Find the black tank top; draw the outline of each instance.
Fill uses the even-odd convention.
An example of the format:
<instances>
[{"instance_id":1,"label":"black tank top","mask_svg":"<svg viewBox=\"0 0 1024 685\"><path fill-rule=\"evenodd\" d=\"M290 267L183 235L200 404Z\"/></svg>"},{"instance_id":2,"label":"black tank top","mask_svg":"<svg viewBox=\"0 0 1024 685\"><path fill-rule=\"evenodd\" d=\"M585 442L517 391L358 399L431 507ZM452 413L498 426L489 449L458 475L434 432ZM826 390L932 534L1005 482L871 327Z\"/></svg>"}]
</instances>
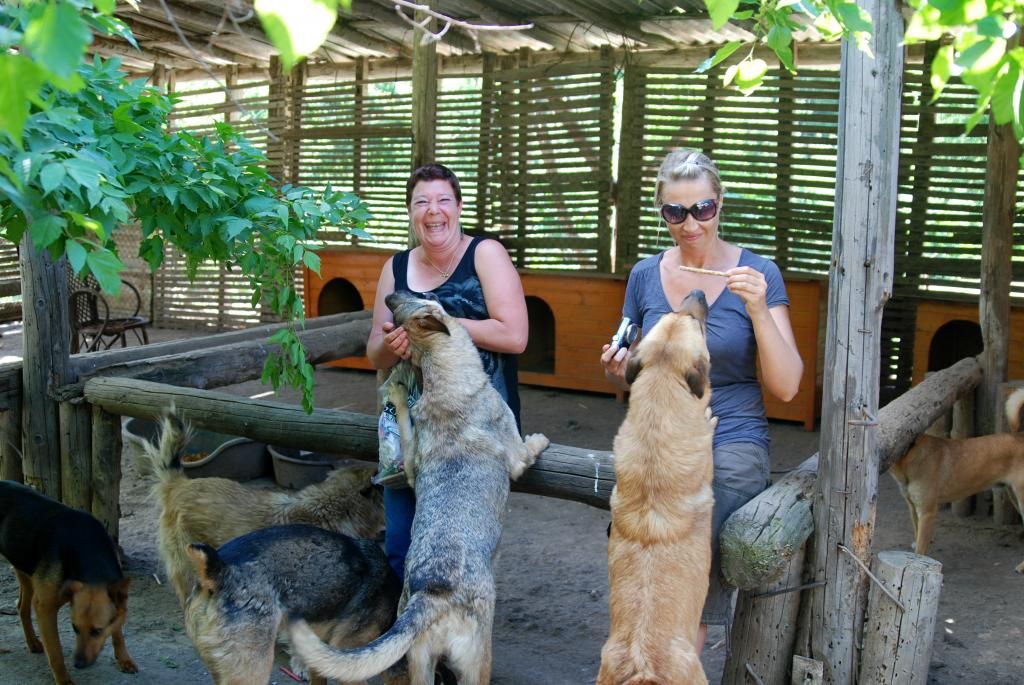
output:
<instances>
[{"instance_id":1,"label":"black tank top","mask_svg":"<svg viewBox=\"0 0 1024 685\"><path fill-rule=\"evenodd\" d=\"M475 252L478 245L485 238L473 237L470 244L450 277L443 283L429 292L437 297L447 313L453 317L474 320L486 320L490 317L486 307L483 290L475 268ZM521 428L516 355L489 351L478 348L479 355L492 384L512 410L516 420L517 427ZM410 290L407 277L410 249L394 254L392 263L395 286L395 290Z\"/></svg>"}]
</instances>

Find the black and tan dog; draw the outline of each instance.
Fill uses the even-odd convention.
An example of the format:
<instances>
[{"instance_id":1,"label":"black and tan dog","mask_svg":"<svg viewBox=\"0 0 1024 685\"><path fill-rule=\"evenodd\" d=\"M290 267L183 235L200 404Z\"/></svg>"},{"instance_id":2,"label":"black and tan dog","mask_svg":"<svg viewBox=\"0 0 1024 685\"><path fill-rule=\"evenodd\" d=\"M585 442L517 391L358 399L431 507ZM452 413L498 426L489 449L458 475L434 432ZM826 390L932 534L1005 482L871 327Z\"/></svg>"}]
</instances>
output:
<instances>
[{"instance_id":1,"label":"black and tan dog","mask_svg":"<svg viewBox=\"0 0 1024 685\"><path fill-rule=\"evenodd\" d=\"M510 477L517 478L549 443L543 435L520 438L513 414L491 384L468 332L436 302L396 291L385 299L397 325L404 327L410 340L411 360L422 372L422 395L412 409L415 430L411 438L401 432L407 472L413 464L417 502L404 582L402 608L394 626L382 637L361 649L338 651L325 646L302 620L291 625L292 646L312 670L334 678L366 678L384 670L406 655L411 685L433 685L435 665L443 659L462 685L479 685L489 682L491 667L491 636L495 599L492 565L499 543ZM400 412L406 403L397 398L396 407Z\"/></svg>"},{"instance_id":2,"label":"black and tan dog","mask_svg":"<svg viewBox=\"0 0 1024 685\"><path fill-rule=\"evenodd\" d=\"M107 638L111 637L118 667L122 672L135 673L139 669L128 654L122 630L126 619L129 579L123 575L112 541L98 520L85 512L70 508L19 483L0 480L0 552L14 567L19 584L18 614L30 652L45 652L56 683L66 685L73 683L65 665L58 630L58 611L66 602L71 604L70 617L76 637L74 664L77 669L89 666L96 660ZM34 608L42 639L36 636L32 622Z\"/></svg>"},{"instance_id":3,"label":"black and tan dog","mask_svg":"<svg viewBox=\"0 0 1024 685\"><path fill-rule=\"evenodd\" d=\"M234 539L218 549L196 543L187 548L199 581L186 603L186 629L217 685L262 685L268 682L273 668L275 641L280 625L289 618L309 621L318 636L339 647L363 646L384 632L394 621L402 585L376 542L369 540L359 540L308 525L282 525L258 530ZM310 674L311 685L326 684L324 677ZM339 677L343 683L363 682L362 678Z\"/></svg>"},{"instance_id":4,"label":"black and tan dog","mask_svg":"<svg viewBox=\"0 0 1024 685\"><path fill-rule=\"evenodd\" d=\"M694 290L685 298L679 311L666 314L642 339L627 363L626 378L632 384L628 413L614 440L616 484L611 499L612 522L608 553L611 627L609 637L603 648L597 685L696 685L708 683L696 650L701 613L707 595L711 558L713 435L717 420L709 418L710 364L705 335L707 305L703 292Z\"/></svg>"},{"instance_id":5,"label":"black and tan dog","mask_svg":"<svg viewBox=\"0 0 1024 685\"><path fill-rule=\"evenodd\" d=\"M926 554L933 532L939 505L959 500L987 489L998 483L1005 483L1013 494L1018 510L1024 512L1024 433L1021 428L1024 417L1024 387L1013 392L1007 399L1004 406L1009 432L962 439L952 439L923 434L917 439L912 448L888 470L897 482L910 510L915 537L915 553ZM1024 573L1024 561L1015 568L1018 573Z\"/></svg>"},{"instance_id":6,"label":"black and tan dog","mask_svg":"<svg viewBox=\"0 0 1024 685\"><path fill-rule=\"evenodd\" d=\"M304 523L359 538L374 538L384 528L383 493L370 482L377 465L369 463L354 468L333 470L325 481L307 486L295 494L255 489L226 478L189 478L181 471L180 456L189 440L189 429L171 409L161 420L161 434L157 446L145 441L141 446L141 455L157 478L152 490L160 508L159 553L175 590L182 604L196 581L186 550L189 544L196 542L217 546L256 529L291 523Z\"/></svg>"}]
</instances>

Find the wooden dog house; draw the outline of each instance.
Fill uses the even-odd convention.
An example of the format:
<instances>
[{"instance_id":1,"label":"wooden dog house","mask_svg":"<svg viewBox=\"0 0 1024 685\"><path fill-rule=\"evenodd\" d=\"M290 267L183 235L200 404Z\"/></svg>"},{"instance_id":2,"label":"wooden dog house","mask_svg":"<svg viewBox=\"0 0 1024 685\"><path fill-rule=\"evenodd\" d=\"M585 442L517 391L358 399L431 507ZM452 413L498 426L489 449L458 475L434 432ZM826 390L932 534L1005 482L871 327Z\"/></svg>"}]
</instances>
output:
<instances>
[{"instance_id":1,"label":"wooden dog house","mask_svg":"<svg viewBox=\"0 0 1024 685\"><path fill-rule=\"evenodd\" d=\"M979 323L979 313L977 304L929 301L921 301L917 307L915 328L912 378L914 384L921 382L927 372L942 369L963 358L979 354L983 347ZM1024 309L1012 308L1009 319L1008 378L1024 378Z\"/></svg>"},{"instance_id":2,"label":"wooden dog house","mask_svg":"<svg viewBox=\"0 0 1024 685\"><path fill-rule=\"evenodd\" d=\"M586 273L524 271L520 272L527 303L530 325L530 339L526 351L520 356L519 375L521 383L555 388L614 394L617 390L605 377L598 358L601 347L609 340L620 320L626 277ZM304 277L304 294L307 313L311 317L372 308L381 269L392 251L352 248L321 251L321 276L307 270ZM822 321L822 285L816 280L787 280L794 332L805 367L798 394L789 404L766 397L766 410L769 417L802 422L807 430L813 430L816 418L820 415L819 349ZM346 368L371 369L369 361L361 356L331 363Z\"/></svg>"}]
</instances>

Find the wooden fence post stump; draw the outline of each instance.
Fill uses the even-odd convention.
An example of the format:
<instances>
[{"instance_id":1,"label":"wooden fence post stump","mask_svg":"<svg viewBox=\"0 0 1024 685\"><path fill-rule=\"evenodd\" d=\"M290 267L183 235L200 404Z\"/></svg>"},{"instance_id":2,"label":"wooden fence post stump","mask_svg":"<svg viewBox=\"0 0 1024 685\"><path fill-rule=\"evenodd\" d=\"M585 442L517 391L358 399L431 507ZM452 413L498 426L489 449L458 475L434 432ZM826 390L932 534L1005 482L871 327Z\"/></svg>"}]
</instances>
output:
<instances>
[{"instance_id":1,"label":"wooden fence post stump","mask_svg":"<svg viewBox=\"0 0 1024 685\"><path fill-rule=\"evenodd\" d=\"M801 592L797 589L801 585L806 545L802 545L790 559L783 576L777 581L754 591L743 591L739 593L731 635L731 650L726 662L722 680L723 685L745 685L750 682L751 672L763 683L787 683L796 635Z\"/></svg>"},{"instance_id":2,"label":"wooden fence post stump","mask_svg":"<svg viewBox=\"0 0 1024 685\"><path fill-rule=\"evenodd\" d=\"M94 406L92 410L92 491L91 512L103 525L116 544L118 540L119 508L119 498L121 475L122 441L122 428L121 417Z\"/></svg>"},{"instance_id":3,"label":"wooden fence post stump","mask_svg":"<svg viewBox=\"0 0 1024 685\"><path fill-rule=\"evenodd\" d=\"M61 402L59 406L61 469L61 501L68 506L90 512L92 507L92 451L91 447L92 425L92 414L90 406L84 403Z\"/></svg>"},{"instance_id":4,"label":"wooden fence post stump","mask_svg":"<svg viewBox=\"0 0 1024 685\"><path fill-rule=\"evenodd\" d=\"M883 551L878 554L872 565L873 573L892 596L883 591L877 582L871 582L864 631L859 682L863 684L894 685L923 685L927 682L932 644L936 622L938 602L942 581L941 564L932 558L901 551Z\"/></svg>"}]
</instances>

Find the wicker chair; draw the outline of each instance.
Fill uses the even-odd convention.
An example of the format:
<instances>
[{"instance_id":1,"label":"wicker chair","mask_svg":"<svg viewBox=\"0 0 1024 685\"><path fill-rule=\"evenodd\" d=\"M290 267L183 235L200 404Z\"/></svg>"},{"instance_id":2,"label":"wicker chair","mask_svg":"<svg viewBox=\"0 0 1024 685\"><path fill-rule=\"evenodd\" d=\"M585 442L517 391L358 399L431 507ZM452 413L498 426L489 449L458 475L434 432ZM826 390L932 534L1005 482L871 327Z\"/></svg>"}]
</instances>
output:
<instances>
[{"instance_id":1,"label":"wicker chair","mask_svg":"<svg viewBox=\"0 0 1024 685\"><path fill-rule=\"evenodd\" d=\"M71 353L78 353L109 349L119 342L122 347L127 347L129 331L141 345L148 344L147 328L152 322L140 313L142 302L139 290L131 283L122 279L122 284L129 294L128 298L134 297L134 312L129 316L112 315L109 301L102 293L98 283L91 274L83 278L69 274L69 312L71 320Z\"/></svg>"}]
</instances>

